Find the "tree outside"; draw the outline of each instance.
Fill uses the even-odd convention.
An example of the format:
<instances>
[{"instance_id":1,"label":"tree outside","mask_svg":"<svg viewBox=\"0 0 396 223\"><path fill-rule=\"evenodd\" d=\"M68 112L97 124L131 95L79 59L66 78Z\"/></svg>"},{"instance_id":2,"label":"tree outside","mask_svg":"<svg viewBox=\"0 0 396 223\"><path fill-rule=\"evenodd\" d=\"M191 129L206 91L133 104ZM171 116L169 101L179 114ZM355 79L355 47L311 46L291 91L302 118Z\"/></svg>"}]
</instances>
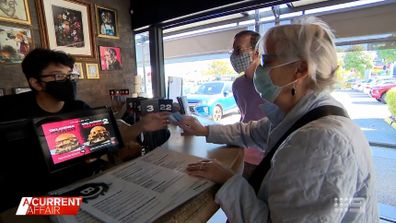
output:
<instances>
[{"instance_id":1,"label":"tree outside","mask_svg":"<svg viewBox=\"0 0 396 223\"><path fill-rule=\"evenodd\" d=\"M377 53L378 57L383 60L385 64L387 64L394 63L396 60L396 49L387 49L383 50L378 50Z\"/></svg>"},{"instance_id":2,"label":"tree outside","mask_svg":"<svg viewBox=\"0 0 396 223\"><path fill-rule=\"evenodd\" d=\"M386 64L388 74L392 74L393 72L392 68L393 70L392 64L395 64L396 60L396 49L386 49L382 50L378 50L377 53L378 57L383 61L384 61L385 66Z\"/></svg>"},{"instance_id":3,"label":"tree outside","mask_svg":"<svg viewBox=\"0 0 396 223\"><path fill-rule=\"evenodd\" d=\"M231 66L231 64L226 60L213 60L209 65L208 69L204 71L205 76L206 75L213 76L216 78L220 78L226 76L235 76L237 75Z\"/></svg>"},{"instance_id":4,"label":"tree outside","mask_svg":"<svg viewBox=\"0 0 396 223\"><path fill-rule=\"evenodd\" d=\"M345 54L343 62L344 62L344 67L345 69L358 74L360 78L364 79L365 77L365 71L371 69L373 66L373 56L369 52L365 51L363 47L358 45L357 46L353 46L347 50L349 51L345 53Z\"/></svg>"}]
</instances>

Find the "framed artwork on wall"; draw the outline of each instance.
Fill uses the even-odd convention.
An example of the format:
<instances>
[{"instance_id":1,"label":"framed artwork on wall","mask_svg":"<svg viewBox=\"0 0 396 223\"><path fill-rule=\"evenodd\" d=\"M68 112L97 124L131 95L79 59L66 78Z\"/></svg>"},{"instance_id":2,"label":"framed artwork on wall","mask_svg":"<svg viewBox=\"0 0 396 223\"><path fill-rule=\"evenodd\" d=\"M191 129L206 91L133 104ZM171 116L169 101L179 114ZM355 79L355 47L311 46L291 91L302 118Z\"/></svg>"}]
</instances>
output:
<instances>
[{"instance_id":1,"label":"framed artwork on wall","mask_svg":"<svg viewBox=\"0 0 396 223\"><path fill-rule=\"evenodd\" d=\"M99 76L99 67L97 63L86 63L86 75L87 79L97 79L101 78Z\"/></svg>"},{"instance_id":2,"label":"framed artwork on wall","mask_svg":"<svg viewBox=\"0 0 396 223\"><path fill-rule=\"evenodd\" d=\"M0 96L4 96L5 94L5 90L2 88L0 88Z\"/></svg>"},{"instance_id":3,"label":"framed artwork on wall","mask_svg":"<svg viewBox=\"0 0 396 223\"><path fill-rule=\"evenodd\" d=\"M38 0L38 8L39 18L43 40L43 46L55 50L59 50L81 58L95 58L94 39L92 35L90 8L90 4L73 0Z\"/></svg>"},{"instance_id":4,"label":"framed artwork on wall","mask_svg":"<svg viewBox=\"0 0 396 223\"><path fill-rule=\"evenodd\" d=\"M3 21L29 25L31 24L30 15L29 11L28 0L1 0L0 3L0 21Z\"/></svg>"},{"instance_id":5,"label":"framed artwork on wall","mask_svg":"<svg viewBox=\"0 0 396 223\"><path fill-rule=\"evenodd\" d=\"M121 56L121 51L119 47L113 47L99 46L99 50L101 66L101 70L104 71L119 70L123 67L121 67L122 63Z\"/></svg>"},{"instance_id":6,"label":"framed artwork on wall","mask_svg":"<svg viewBox=\"0 0 396 223\"><path fill-rule=\"evenodd\" d=\"M15 27L6 26L0 25L0 63L9 63L7 64L21 63L24 58L33 46L31 33L30 29Z\"/></svg>"},{"instance_id":7,"label":"framed artwork on wall","mask_svg":"<svg viewBox=\"0 0 396 223\"><path fill-rule=\"evenodd\" d=\"M74 72L79 74L79 79L84 79L84 73L83 66L81 62L75 62L73 69L73 73Z\"/></svg>"},{"instance_id":8,"label":"framed artwork on wall","mask_svg":"<svg viewBox=\"0 0 396 223\"><path fill-rule=\"evenodd\" d=\"M96 21L97 27L98 37L107 38L117 39L119 38L118 27L118 19L116 10L97 5L95 5Z\"/></svg>"}]
</instances>

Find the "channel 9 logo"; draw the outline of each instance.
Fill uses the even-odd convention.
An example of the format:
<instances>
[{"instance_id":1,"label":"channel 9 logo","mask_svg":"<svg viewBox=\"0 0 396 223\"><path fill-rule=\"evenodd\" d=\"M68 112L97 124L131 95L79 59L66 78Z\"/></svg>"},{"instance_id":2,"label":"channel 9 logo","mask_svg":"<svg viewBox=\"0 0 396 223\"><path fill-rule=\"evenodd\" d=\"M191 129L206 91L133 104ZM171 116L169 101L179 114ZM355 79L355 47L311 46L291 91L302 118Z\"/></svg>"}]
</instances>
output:
<instances>
[{"instance_id":1,"label":"channel 9 logo","mask_svg":"<svg viewBox=\"0 0 396 223\"><path fill-rule=\"evenodd\" d=\"M366 203L364 198L360 197L349 198L347 197L337 197L339 198L334 198L334 205L337 211L345 211L354 213L363 212L365 208Z\"/></svg>"}]
</instances>

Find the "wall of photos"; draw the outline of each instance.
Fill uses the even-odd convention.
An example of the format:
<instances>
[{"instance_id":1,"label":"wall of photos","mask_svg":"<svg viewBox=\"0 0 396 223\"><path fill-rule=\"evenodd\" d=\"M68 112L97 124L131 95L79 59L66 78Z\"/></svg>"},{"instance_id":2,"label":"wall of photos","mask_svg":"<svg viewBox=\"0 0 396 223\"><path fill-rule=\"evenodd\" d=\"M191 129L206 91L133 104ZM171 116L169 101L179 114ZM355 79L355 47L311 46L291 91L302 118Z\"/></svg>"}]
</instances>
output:
<instances>
[{"instance_id":1,"label":"wall of photos","mask_svg":"<svg viewBox=\"0 0 396 223\"><path fill-rule=\"evenodd\" d=\"M129 10L130 6L129 0L14 0L5 0L6 3L0 3L0 94L12 94L19 90L24 90L28 85L21 68L21 62L28 51L36 47L42 47L64 51L71 54L76 58L75 71L80 72L80 79L78 83L78 98L93 106L110 105L109 89L128 89L133 93L133 75L135 70L134 47ZM27 7L29 13L25 13ZM17 4L9 4L14 2Z\"/></svg>"}]
</instances>

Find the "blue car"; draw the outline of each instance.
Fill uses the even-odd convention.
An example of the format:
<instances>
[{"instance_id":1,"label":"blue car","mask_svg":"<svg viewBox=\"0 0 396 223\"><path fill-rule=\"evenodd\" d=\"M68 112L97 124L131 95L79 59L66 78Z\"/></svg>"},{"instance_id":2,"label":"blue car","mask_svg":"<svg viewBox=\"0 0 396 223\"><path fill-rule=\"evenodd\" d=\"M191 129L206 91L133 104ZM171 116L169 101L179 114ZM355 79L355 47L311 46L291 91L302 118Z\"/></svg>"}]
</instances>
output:
<instances>
[{"instance_id":1,"label":"blue car","mask_svg":"<svg viewBox=\"0 0 396 223\"><path fill-rule=\"evenodd\" d=\"M232 92L232 81L216 81L214 82L210 82L204 83L198 87L198 88L194 93L187 95L188 102L190 111L198 115L203 116L209 117L215 121L221 120L223 115L237 110L237 105Z\"/></svg>"}]
</instances>

